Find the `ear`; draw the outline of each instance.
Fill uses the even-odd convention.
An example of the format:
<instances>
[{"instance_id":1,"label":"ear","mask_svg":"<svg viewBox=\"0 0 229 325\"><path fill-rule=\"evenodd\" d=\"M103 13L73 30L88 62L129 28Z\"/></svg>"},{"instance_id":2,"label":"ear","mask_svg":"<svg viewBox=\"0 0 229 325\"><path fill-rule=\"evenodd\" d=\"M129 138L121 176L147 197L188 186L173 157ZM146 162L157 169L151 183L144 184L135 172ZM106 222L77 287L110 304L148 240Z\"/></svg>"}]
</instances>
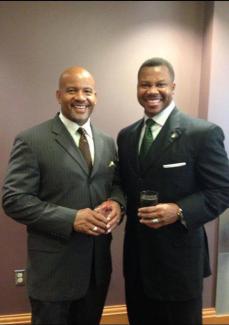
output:
<instances>
[{"instance_id":1,"label":"ear","mask_svg":"<svg viewBox=\"0 0 229 325\"><path fill-rule=\"evenodd\" d=\"M172 85L172 92L174 95L175 91L176 85L174 82Z\"/></svg>"},{"instance_id":2,"label":"ear","mask_svg":"<svg viewBox=\"0 0 229 325\"><path fill-rule=\"evenodd\" d=\"M59 104L61 103L61 94L60 90L57 90L56 93L56 97Z\"/></svg>"}]
</instances>

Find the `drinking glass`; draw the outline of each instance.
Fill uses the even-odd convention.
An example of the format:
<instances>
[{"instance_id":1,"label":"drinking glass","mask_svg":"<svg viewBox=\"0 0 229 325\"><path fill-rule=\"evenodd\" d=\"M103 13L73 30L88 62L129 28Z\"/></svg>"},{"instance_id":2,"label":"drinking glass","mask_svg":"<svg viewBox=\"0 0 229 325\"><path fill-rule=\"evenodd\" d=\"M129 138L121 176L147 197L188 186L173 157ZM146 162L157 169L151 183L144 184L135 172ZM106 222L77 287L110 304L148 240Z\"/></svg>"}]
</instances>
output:
<instances>
[{"instance_id":1,"label":"drinking glass","mask_svg":"<svg viewBox=\"0 0 229 325\"><path fill-rule=\"evenodd\" d=\"M151 190L144 190L140 192L140 207L144 207L153 206L158 204L158 199L159 195L158 192Z\"/></svg>"}]
</instances>

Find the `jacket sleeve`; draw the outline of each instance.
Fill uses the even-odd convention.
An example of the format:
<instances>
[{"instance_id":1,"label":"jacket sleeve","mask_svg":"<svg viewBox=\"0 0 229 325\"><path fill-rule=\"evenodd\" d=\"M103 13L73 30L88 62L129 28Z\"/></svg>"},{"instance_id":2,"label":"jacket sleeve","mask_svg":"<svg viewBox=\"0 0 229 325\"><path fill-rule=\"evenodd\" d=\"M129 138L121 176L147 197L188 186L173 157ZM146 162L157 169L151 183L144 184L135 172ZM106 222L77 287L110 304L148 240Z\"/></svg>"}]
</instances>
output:
<instances>
[{"instance_id":1,"label":"jacket sleeve","mask_svg":"<svg viewBox=\"0 0 229 325\"><path fill-rule=\"evenodd\" d=\"M115 149L115 144L112 138L112 144L114 155L114 174L113 178L111 194L110 195L110 199L111 199L118 202L121 206L123 209L124 212L126 208L126 200L124 196L123 190L121 185L121 181L120 174L118 157L116 147Z\"/></svg>"},{"instance_id":2,"label":"jacket sleeve","mask_svg":"<svg viewBox=\"0 0 229 325\"><path fill-rule=\"evenodd\" d=\"M197 181L199 185L199 191L194 193L179 200L177 203L183 210L186 224L188 229L196 228L218 217L225 209L229 207L229 165L227 155L224 146L224 135L222 130L218 126L212 125L207 131L203 133L201 139L199 139L198 150L196 155L195 168L195 173Z\"/></svg>"},{"instance_id":3,"label":"jacket sleeve","mask_svg":"<svg viewBox=\"0 0 229 325\"><path fill-rule=\"evenodd\" d=\"M38 162L36 156L32 151L29 145L22 138L17 137L14 143L4 184L2 202L3 208L6 214L17 221L28 226L28 230L31 229L58 237L67 238L72 234L72 227L76 212L75 210L60 206L44 201L39 198L40 174Z\"/></svg>"}]
</instances>

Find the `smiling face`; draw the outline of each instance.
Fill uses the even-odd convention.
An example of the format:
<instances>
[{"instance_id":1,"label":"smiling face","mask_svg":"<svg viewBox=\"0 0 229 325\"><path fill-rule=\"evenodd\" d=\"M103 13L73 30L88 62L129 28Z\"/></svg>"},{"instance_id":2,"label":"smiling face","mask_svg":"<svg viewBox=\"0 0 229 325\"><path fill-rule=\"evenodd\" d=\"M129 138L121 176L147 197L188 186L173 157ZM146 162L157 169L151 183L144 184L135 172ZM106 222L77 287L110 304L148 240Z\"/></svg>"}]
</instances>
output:
<instances>
[{"instance_id":1,"label":"smiling face","mask_svg":"<svg viewBox=\"0 0 229 325\"><path fill-rule=\"evenodd\" d=\"M168 69L166 66L160 65L162 66L143 67L139 73L138 79L137 94L139 103L144 107L145 113L148 117L152 117L159 113L169 105L172 100L174 92L175 87L175 83L173 82Z\"/></svg>"},{"instance_id":2,"label":"smiling face","mask_svg":"<svg viewBox=\"0 0 229 325\"><path fill-rule=\"evenodd\" d=\"M68 69L64 71L60 77L59 84L59 88L56 93L57 100L61 106L61 110L63 115L70 120L77 123L77 124L82 125L87 121L93 110L96 103L96 99L95 82L93 78L88 71L80 67L74 67Z\"/></svg>"}]
</instances>

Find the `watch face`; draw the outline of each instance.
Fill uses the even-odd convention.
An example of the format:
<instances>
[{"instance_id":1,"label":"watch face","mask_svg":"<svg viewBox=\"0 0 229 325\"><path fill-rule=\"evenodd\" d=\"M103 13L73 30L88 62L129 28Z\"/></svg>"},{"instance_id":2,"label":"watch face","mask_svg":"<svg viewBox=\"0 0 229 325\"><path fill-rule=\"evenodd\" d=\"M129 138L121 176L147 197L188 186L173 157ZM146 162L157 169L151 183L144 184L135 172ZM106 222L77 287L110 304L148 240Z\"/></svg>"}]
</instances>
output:
<instances>
[{"instance_id":1,"label":"watch face","mask_svg":"<svg viewBox=\"0 0 229 325\"><path fill-rule=\"evenodd\" d=\"M181 220L183 220L184 216L183 218L183 211L180 207L177 213L178 218Z\"/></svg>"}]
</instances>

